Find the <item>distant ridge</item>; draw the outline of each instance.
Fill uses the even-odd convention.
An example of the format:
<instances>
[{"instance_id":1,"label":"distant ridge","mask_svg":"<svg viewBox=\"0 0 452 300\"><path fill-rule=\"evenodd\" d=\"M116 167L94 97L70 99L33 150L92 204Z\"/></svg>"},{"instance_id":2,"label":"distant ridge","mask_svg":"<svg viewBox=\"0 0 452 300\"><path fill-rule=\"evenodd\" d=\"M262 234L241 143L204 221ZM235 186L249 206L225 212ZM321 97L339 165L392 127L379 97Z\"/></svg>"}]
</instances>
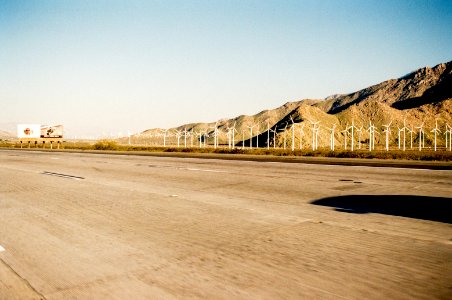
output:
<instances>
[{"instance_id":1,"label":"distant ridge","mask_svg":"<svg viewBox=\"0 0 452 300\"><path fill-rule=\"evenodd\" d=\"M0 130L0 139L10 139L15 137L15 134L11 132L2 130Z\"/></svg>"}]
</instances>

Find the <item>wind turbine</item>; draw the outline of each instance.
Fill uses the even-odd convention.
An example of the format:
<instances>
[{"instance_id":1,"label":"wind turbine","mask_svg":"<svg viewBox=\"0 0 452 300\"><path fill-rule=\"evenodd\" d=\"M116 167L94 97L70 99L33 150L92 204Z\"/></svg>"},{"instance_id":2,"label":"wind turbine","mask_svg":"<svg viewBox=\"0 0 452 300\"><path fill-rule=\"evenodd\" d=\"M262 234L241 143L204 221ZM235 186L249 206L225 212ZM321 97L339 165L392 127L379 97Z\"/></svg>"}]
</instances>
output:
<instances>
[{"instance_id":1,"label":"wind turbine","mask_svg":"<svg viewBox=\"0 0 452 300\"><path fill-rule=\"evenodd\" d=\"M175 133L177 140L177 146L179 149L180 145L180 140L182 133L182 131L176 130L176 133Z\"/></svg>"},{"instance_id":2,"label":"wind turbine","mask_svg":"<svg viewBox=\"0 0 452 300\"><path fill-rule=\"evenodd\" d=\"M406 149L406 128L407 130L406 123L406 118L404 118L403 125L403 151L407 150Z\"/></svg>"},{"instance_id":3,"label":"wind turbine","mask_svg":"<svg viewBox=\"0 0 452 300\"><path fill-rule=\"evenodd\" d=\"M410 135L410 149L413 149L413 135L414 129L412 125L411 128L407 128L409 127L405 128L409 131Z\"/></svg>"},{"instance_id":4,"label":"wind turbine","mask_svg":"<svg viewBox=\"0 0 452 300\"><path fill-rule=\"evenodd\" d=\"M397 127L398 129L398 148L400 151L401 147L401 132L403 129L399 127Z\"/></svg>"},{"instance_id":5,"label":"wind turbine","mask_svg":"<svg viewBox=\"0 0 452 300\"><path fill-rule=\"evenodd\" d=\"M348 127L346 123L346 128L342 131L340 132L344 133L344 150L347 150L347 143Z\"/></svg>"},{"instance_id":6,"label":"wind turbine","mask_svg":"<svg viewBox=\"0 0 452 300\"><path fill-rule=\"evenodd\" d=\"M291 115L290 118L292 124L291 128L292 126L292 151L294 151L295 147L295 136L294 129L295 131L294 121Z\"/></svg>"},{"instance_id":7,"label":"wind turbine","mask_svg":"<svg viewBox=\"0 0 452 300\"><path fill-rule=\"evenodd\" d=\"M382 131L385 132L386 140L386 145L385 143L386 151L389 151L389 136L391 133L390 127L392 123L392 119L391 122L389 124L385 125L382 126L386 128Z\"/></svg>"},{"instance_id":8,"label":"wind turbine","mask_svg":"<svg viewBox=\"0 0 452 300\"><path fill-rule=\"evenodd\" d=\"M228 146L229 149L234 148L235 141L234 138L234 131L236 131L235 126L236 123L234 121L234 125L230 127L226 127L227 130Z\"/></svg>"},{"instance_id":9,"label":"wind turbine","mask_svg":"<svg viewBox=\"0 0 452 300\"><path fill-rule=\"evenodd\" d=\"M362 125L360 128L356 128L356 130L358 133L358 148L360 151L361 147L361 139L363 127Z\"/></svg>"},{"instance_id":10,"label":"wind turbine","mask_svg":"<svg viewBox=\"0 0 452 300\"><path fill-rule=\"evenodd\" d=\"M259 121L256 125L257 127L256 131L257 129L256 140L257 138L256 144L256 148L259 148L259 140L260 128L260 124Z\"/></svg>"},{"instance_id":11,"label":"wind turbine","mask_svg":"<svg viewBox=\"0 0 452 300\"><path fill-rule=\"evenodd\" d=\"M222 133L220 129L217 127L214 132L215 142L215 148L218 148L219 146L219 138Z\"/></svg>"},{"instance_id":12,"label":"wind turbine","mask_svg":"<svg viewBox=\"0 0 452 300\"><path fill-rule=\"evenodd\" d=\"M214 137L214 147L216 150L218 143L218 134L219 136L217 126L218 122L216 122L214 126L215 127L208 127L214 129L213 135Z\"/></svg>"},{"instance_id":13,"label":"wind turbine","mask_svg":"<svg viewBox=\"0 0 452 300\"><path fill-rule=\"evenodd\" d=\"M449 151L452 151L452 128L450 125L449 128Z\"/></svg>"},{"instance_id":14,"label":"wind turbine","mask_svg":"<svg viewBox=\"0 0 452 300\"><path fill-rule=\"evenodd\" d=\"M288 125L287 121L285 124L284 131L284 139L283 146L285 150L286 148L286 130Z\"/></svg>"},{"instance_id":15,"label":"wind turbine","mask_svg":"<svg viewBox=\"0 0 452 300\"><path fill-rule=\"evenodd\" d=\"M192 128L188 131L188 135L190 138L190 147L193 148L193 139L194 135L193 128Z\"/></svg>"},{"instance_id":16,"label":"wind turbine","mask_svg":"<svg viewBox=\"0 0 452 300\"><path fill-rule=\"evenodd\" d=\"M250 141L249 148L252 149L252 142L253 132L253 128L257 125L252 125L254 126L245 126L248 127L250 130Z\"/></svg>"},{"instance_id":17,"label":"wind turbine","mask_svg":"<svg viewBox=\"0 0 452 300\"><path fill-rule=\"evenodd\" d=\"M184 134L184 148L187 148L187 130L185 126L184 128L184 132L183 130Z\"/></svg>"},{"instance_id":18,"label":"wind turbine","mask_svg":"<svg viewBox=\"0 0 452 300\"><path fill-rule=\"evenodd\" d=\"M371 151L375 149L375 133L379 133L377 132L375 132L376 127L369 121L369 127L368 129L370 138L369 139L369 151Z\"/></svg>"},{"instance_id":19,"label":"wind turbine","mask_svg":"<svg viewBox=\"0 0 452 300\"><path fill-rule=\"evenodd\" d=\"M275 129L273 130L271 129L269 130L273 132L273 148L276 149L276 137L277 129L277 125L275 125Z\"/></svg>"},{"instance_id":20,"label":"wind turbine","mask_svg":"<svg viewBox=\"0 0 452 300\"><path fill-rule=\"evenodd\" d=\"M269 149L270 143L269 145L270 141L270 129L269 122L267 119L267 149Z\"/></svg>"},{"instance_id":21,"label":"wind turbine","mask_svg":"<svg viewBox=\"0 0 452 300\"><path fill-rule=\"evenodd\" d=\"M352 119L352 124L349 128L351 129L351 150L353 153L354 149L354 127L355 129L354 123L354 119Z\"/></svg>"},{"instance_id":22,"label":"wind turbine","mask_svg":"<svg viewBox=\"0 0 452 300\"><path fill-rule=\"evenodd\" d=\"M320 126L317 126L315 133L315 148L317 151L318 147L318 139L320 130Z\"/></svg>"},{"instance_id":23,"label":"wind turbine","mask_svg":"<svg viewBox=\"0 0 452 300\"><path fill-rule=\"evenodd\" d=\"M312 127L312 151L317 150L317 142L318 128L315 127L320 123L320 121L314 122L310 121L310 122L313 126Z\"/></svg>"},{"instance_id":24,"label":"wind turbine","mask_svg":"<svg viewBox=\"0 0 452 300\"><path fill-rule=\"evenodd\" d=\"M166 130L162 130L163 134L163 146L166 147L166 134L169 129L164 129Z\"/></svg>"},{"instance_id":25,"label":"wind turbine","mask_svg":"<svg viewBox=\"0 0 452 300\"><path fill-rule=\"evenodd\" d=\"M449 147L449 151L452 151L452 127L446 123L445 135L446 141L446 151ZM448 138L449 136L449 140Z\"/></svg>"},{"instance_id":26,"label":"wind turbine","mask_svg":"<svg viewBox=\"0 0 452 300\"><path fill-rule=\"evenodd\" d=\"M233 131L233 127L226 127L227 132L228 144L228 148L231 149L232 140L231 131Z\"/></svg>"},{"instance_id":27,"label":"wind turbine","mask_svg":"<svg viewBox=\"0 0 452 300\"><path fill-rule=\"evenodd\" d=\"M446 128L444 133L445 135L445 145L447 151L448 148L448 126L450 125L446 124Z\"/></svg>"},{"instance_id":28,"label":"wind turbine","mask_svg":"<svg viewBox=\"0 0 452 300\"><path fill-rule=\"evenodd\" d=\"M331 130L330 143L330 148L333 152L335 147L334 131L335 133L336 124L333 124L332 128L327 128L327 129Z\"/></svg>"},{"instance_id":29,"label":"wind turbine","mask_svg":"<svg viewBox=\"0 0 452 300\"><path fill-rule=\"evenodd\" d=\"M305 124L303 123L300 127L300 150L302 150L303 144L304 128Z\"/></svg>"},{"instance_id":30,"label":"wind turbine","mask_svg":"<svg viewBox=\"0 0 452 300\"><path fill-rule=\"evenodd\" d=\"M419 133L418 138L419 136L419 151L422 151L423 146L424 142L423 144L424 136L424 132L423 130L424 122L418 127L414 127L417 129L419 129Z\"/></svg>"},{"instance_id":31,"label":"wind turbine","mask_svg":"<svg viewBox=\"0 0 452 300\"><path fill-rule=\"evenodd\" d=\"M201 135L202 137L202 131L194 131L196 130L193 131L194 135L196 135L198 137L199 143L199 148L202 148L202 140Z\"/></svg>"},{"instance_id":32,"label":"wind turbine","mask_svg":"<svg viewBox=\"0 0 452 300\"><path fill-rule=\"evenodd\" d=\"M435 128L432 130L430 131L434 133L434 151L437 151L437 132L441 133L441 132L438 128L437 120L436 119Z\"/></svg>"},{"instance_id":33,"label":"wind turbine","mask_svg":"<svg viewBox=\"0 0 452 300\"><path fill-rule=\"evenodd\" d=\"M233 126L232 133L232 149L236 148L235 147L235 133L239 133L238 132L236 129L236 123L235 121Z\"/></svg>"}]
</instances>

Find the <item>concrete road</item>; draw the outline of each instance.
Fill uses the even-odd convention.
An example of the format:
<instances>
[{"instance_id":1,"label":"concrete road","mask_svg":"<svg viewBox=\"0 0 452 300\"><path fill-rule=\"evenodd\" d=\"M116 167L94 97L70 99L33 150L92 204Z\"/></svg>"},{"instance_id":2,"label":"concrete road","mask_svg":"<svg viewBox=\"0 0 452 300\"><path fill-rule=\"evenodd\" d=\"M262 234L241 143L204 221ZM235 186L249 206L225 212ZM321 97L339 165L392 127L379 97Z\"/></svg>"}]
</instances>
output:
<instances>
[{"instance_id":1,"label":"concrete road","mask_svg":"<svg viewBox=\"0 0 452 300\"><path fill-rule=\"evenodd\" d=\"M0 151L0 299L303 299L452 299L452 172L445 170L429 170L212 160L135 156L101 155L70 153L47 153L20 151Z\"/></svg>"}]
</instances>

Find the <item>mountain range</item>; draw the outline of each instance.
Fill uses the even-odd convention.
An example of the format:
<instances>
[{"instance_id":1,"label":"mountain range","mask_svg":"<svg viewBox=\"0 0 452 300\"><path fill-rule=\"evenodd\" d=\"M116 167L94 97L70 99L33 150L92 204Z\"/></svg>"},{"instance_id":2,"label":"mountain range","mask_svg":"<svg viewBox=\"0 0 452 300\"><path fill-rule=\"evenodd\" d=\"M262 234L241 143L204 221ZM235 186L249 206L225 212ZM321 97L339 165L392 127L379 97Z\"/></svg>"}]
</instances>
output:
<instances>
[{"instance_id":1,"label":"mountain range","mask_svg":"<svg viewBox=\"0 0 452 300\"><path fill-rule=\"evenodd\" d=\"M176 131L198 132L203 131L212 135L215 124L220 132L226 132L228 128L235 126L236 132L236 140L241 141L236 145L241 146L243 136L245 145L249 145L251 139L254 146L258 142L260 147L265 147L267 143L267 127L278 132L275 139L270 134L270 145L282 146L284 131L292 132L291 126L295 126L295 144L298 145L300 137L299 131L303 128L303 142L310 146L312 123L320 121L321 134L319 134L319 145L329 145L330 135L328 129L336 123L335 140L339 143L345 139L341 131L353 124L356 128L363 127L363 142L369 137L364 132L369 127L370 121L381 131L383 125L391 123L392 134L391 141L397 140L398 128L404 127L414 130L423 123L426 134L426 143L431 142L433 136L430 132L438 121L438 127L445 129L446 124L452 125L452 61L434 66L422 68L396 79L391 79L349 94L339 94L330 96L324 99L308 99L292 102L288 102L277 108L263 111L251 116L241 115L231 119L225 119L208 123L196 123L184 124L169 130ZM162 129L150 129L141 133L140 136L154 135ZM227 143L227 138L224 133L219 139L220 143ZM291 134L286 134L286 142L291 145ZM254 126L252 136L249 126ZM377 135L377 139L383 139L382 135ZM440 135L439 140L444 139L444 135Z\"/></svg>"}]
</instances>

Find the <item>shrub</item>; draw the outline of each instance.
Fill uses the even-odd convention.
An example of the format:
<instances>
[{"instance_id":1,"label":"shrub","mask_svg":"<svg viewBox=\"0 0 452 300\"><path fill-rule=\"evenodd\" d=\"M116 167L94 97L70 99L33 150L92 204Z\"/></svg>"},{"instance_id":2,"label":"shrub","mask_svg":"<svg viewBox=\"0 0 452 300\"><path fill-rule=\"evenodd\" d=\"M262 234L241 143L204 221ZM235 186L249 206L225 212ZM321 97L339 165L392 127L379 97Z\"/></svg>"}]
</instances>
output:
<instances>
[{"instance_id":1,"label":"shrub","mask_svg":"<svg viewBox=\"0 0 452 300\"><path fill-rule=\"evenodd\" d=\"M116 141L110 140L101 140L97 142L93 146L95 150L118 150L119 147Z\"/></svg>"}]
</instances>

